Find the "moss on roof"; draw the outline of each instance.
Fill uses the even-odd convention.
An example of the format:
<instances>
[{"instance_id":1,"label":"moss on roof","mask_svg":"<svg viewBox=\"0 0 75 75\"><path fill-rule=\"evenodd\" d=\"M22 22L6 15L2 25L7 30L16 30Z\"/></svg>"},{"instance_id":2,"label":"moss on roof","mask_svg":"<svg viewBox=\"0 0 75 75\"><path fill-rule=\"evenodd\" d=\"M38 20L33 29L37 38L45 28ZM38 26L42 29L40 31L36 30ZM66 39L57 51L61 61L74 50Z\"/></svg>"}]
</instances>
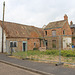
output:
<instances>
[{"instance_id":1,"label":"moss on roof","mask_svg":"<svg viewBox=\"0 0 75 75\"><path fill-rule=\"evenodd\" d=\"M30 35L34 35L31 33L36 33L37 36L37 38L42 37L43 37L43 29L42 28L38 28L33 26L24 25L10 22L4 22L4 29L7 37L33 37ZM2 21L0 21L0 25L2 26ZM35 38L36 36L32 36Z\"/></svg>"}]
</instances>

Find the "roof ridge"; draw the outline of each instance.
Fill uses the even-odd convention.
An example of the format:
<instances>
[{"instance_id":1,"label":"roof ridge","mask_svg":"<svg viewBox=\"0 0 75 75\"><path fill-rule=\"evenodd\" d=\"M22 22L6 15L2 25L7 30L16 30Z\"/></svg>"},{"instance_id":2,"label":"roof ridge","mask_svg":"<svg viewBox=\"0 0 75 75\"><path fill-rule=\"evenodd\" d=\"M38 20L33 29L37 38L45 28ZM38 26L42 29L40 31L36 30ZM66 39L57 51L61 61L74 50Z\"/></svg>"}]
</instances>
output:
<instances>
[{"instance_id":1,"label":"roof ridge","mask_svg":"<svg viewBox=\"0 0 75 75\"><path fill-rule=\"evenodd\" d=\"M50 22L47 24L52 23L64 21L68 21L66 20L61 20L57 21Z\"/></svg>"},{"instance_id":2,"label":"roof ridge","mask_svg":"<svg viewBox=\"0 0 75 75\"><path fill-rule=\"evenodd\" d=\"M5 23L9 23L19 25L24 26L33 27L40 28L33 25L27 25L18 23L12 22L4 21ZM1 22L3 21L1 20L0 20Z\"/></svg>"},{"instance_id":3,"label":"roof ridge","mask_svg":"<svg viewBox=\"0 0 75 75\"><path fill-rule=\"evenodd\" d=\"M60 21L56 21L48 23L46 27L44 29L56 28L63 27L63 25L68 21L66 20L58 20Z\"/></svg>"}]
</instances>

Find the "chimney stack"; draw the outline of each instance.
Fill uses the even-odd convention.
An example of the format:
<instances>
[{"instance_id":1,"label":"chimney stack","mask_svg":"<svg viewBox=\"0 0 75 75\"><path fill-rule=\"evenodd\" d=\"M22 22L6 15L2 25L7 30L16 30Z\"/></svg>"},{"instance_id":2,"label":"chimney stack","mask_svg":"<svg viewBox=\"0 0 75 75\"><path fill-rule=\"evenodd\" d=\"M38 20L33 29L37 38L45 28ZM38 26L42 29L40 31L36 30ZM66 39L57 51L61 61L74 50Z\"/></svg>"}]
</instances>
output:
<instances>
[{"instance_id":1,"label":"chimney stack","mask_svg":"<svg viewBox=\"0 0 75 75\"><path fill-rule=\"evenodd\" d=\"M68 20L68 17L65 13L64 18L64 20Z\"/></svg>"},{"instance_id":2,"label":"chimney stack","mask_svg":"<svg viewBox=\"0 0 75 75\"><path fill-rule=\"evenodd\" d=\"M71 25L74 23L71 21L70 24Z\"/></svg>"}]
</instances>

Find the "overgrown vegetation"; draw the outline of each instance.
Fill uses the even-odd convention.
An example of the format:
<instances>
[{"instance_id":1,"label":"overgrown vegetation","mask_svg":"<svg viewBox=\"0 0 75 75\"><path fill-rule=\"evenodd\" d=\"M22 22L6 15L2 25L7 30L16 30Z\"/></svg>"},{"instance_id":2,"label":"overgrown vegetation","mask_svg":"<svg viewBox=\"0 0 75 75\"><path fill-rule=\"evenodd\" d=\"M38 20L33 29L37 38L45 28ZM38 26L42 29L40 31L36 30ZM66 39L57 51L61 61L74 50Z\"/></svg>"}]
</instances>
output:
<instances>
[{"instance_id":1,"label":"overgrown vegetation","mask_svg":"<svg viewBox=\"0 0 75 75\"><path fill-rule=\"evenodd\" d=\"M46 55L51 55L58 56L59 54L59 50L49 50L45 51L33 50L35 51L30 50L32 51L22 52L16 52L12 54L15 55L22 56L27 54L28 56L33 55L41 55L39 54ZM61 56L68 57L75 57L75 50L71 51L73 50L61 50Z\"/></svg>"},{"instance_id":2,"label":"overgrown vegetation","mask_svg":"<svg viewBox=\"0 0 75 75\"><path fill-rule=\"evenodd\" d=\"M71 51L73 50L62 50L61 52L61 56L68 57L75 57L75 50Z\"/></svg>"},{"instance_id":3,"label":"overgrown vegetation","mask_svg":"<svg viewBox=\"0 0 75 75\"><path fill-rule=\"evenodd\" d=\"M17 52L13 53L13 56L20 57L18 58L23 58L28 57L32 59L34 58L35 59L46 60L59 61L59 50L49 50L45 51L33 50L34 51L30 50L32 51L22 52ZM61 58L63 62L71 62L75 63L75 50L71 51L73 50L61 50Z\"/></svg>"}]
</instances>

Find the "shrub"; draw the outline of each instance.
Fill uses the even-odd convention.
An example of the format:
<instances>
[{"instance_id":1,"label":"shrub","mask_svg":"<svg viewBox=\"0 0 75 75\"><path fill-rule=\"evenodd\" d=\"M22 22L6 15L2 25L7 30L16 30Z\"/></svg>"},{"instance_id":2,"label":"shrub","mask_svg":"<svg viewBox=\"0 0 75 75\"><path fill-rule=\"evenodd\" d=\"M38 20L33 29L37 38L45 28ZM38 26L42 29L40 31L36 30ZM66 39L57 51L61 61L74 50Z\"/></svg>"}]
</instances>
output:
<instances>
[{"instance_id":1,"label":"shrub","mask_svg":"<svg viewBox=\"0 0 75 75\"><path fill-rule=\"evenodd\" d=\"M38 48L33 48L33 50L38 50Z\"/></svg>"},{"instance_id":2,"label":"shrub","mask_svg":"<svg viewBox=\"0 0 75 75\"><path fill-rule=\"evenodd\" d=\"M44 53L47 55L59 55L59 50L48 50Z\"/></svg>"},{"instance_id":3,"label":"shrub","mask_svg":"<svg viewBox=\"0 0 75 75\"><path fill-rule=\"evenodd\" d=\"M69 50L62 50L61 52L61 56L68 57L75 57L75 51Z\"/></svg>"}]
</instances>

